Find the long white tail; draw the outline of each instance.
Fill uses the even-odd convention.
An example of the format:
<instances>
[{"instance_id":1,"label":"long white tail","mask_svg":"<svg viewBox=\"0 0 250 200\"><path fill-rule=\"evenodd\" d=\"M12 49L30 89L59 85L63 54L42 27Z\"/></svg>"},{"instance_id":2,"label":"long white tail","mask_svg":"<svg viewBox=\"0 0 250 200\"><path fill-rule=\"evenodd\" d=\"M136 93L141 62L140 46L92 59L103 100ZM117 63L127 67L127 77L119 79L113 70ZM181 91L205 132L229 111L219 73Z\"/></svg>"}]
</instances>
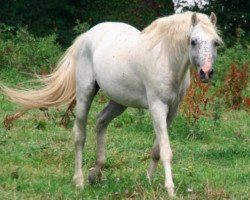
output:
<instances>
[{"instance_id":1,"label":"long white tail","mask_svg":"<svg viewBox=\"0 0 250 200\"><path fill-rule=\"evenodd\" d=\"M27 110L35 108L44 108L54 106L58 106L63 104L70 103L75 99L76 91L75 67L76 57L78 50L84 39L84 33L77 38L72 45L66 52L58 62L57 66L52 73L39 80L41 82L44 84L44 87L39 90L32 90L34 89L26 90L18 90L1 85L1 89L5 95L9 98L9 100L22 107L22 109Z\"/></svg>"}]
</instances>

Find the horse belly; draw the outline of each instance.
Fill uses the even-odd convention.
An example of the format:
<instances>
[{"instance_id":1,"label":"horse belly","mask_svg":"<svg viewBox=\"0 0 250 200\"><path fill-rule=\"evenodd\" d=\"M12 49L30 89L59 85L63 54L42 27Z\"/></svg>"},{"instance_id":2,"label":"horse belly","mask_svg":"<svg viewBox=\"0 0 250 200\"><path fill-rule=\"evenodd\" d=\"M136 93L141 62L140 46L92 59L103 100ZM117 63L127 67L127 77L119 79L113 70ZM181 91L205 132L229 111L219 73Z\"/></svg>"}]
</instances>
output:
<instances>
[{"instance_id":1,"label":"horse belly","mask_svg":"<svg viewBox=\"0 0 250 200\"><path fill-rule=\"evenodd\" d=\"M114 101L120 104L128 107L143 108L148 108L147 99L145 89L143 85L135 78L126 72L118 68L114 69L113 67L113 70L105 70L107 71L100 70L100 72L96 74L96 79L100 87L109 98Z\"/></svg>"}]
</instances>

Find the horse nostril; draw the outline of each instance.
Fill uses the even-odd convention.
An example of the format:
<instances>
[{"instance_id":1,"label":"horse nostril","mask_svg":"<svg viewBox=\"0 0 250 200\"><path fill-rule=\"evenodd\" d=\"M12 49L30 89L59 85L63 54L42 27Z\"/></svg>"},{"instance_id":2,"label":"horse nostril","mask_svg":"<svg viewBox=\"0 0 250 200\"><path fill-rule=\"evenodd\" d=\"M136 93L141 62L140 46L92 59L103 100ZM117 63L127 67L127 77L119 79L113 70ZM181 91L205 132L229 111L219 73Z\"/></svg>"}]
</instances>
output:
<instances>
[{"instance_id":1,"label":"horse nostril","mask_svg":"<svg viewBox=\"0 0 250 200\"><path fill-rule=\"evenodd\" d=\"M213 77L214 71L212 68L208 73L209 80L210 79Z\"/></svg>"},{"instance_id":2,"label":"horse nostril","mask_svg":"<svg viewBox=\"0 0 250 200\"><path fill-rule=\"evenodd\" d=\"M203 79L205 78L205 73L201 68L200 70L200 78Z\"/></svg>"}]
</instances>

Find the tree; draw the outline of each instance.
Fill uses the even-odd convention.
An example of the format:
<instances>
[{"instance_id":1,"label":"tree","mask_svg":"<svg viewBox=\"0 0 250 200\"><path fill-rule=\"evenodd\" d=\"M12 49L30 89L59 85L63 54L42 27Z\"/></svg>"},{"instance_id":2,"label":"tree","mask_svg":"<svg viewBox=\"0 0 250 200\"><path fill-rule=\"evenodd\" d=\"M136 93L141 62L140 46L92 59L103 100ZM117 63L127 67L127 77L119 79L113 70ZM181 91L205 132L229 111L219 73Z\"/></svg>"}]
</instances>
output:
<instances>
[{"instance_id":1,"label":"tree","mask_svg":"<svg viewBox=\"0 0 250 200\"><path fill-rule=\"evenodd\" d=\"M198 0L193 7L189 8L187 6L183 9L186 10L200 11L209 14L212 12L216 13L218 19L218 23L219 28L223 33L225 37L226 38L230 38L232 41L235 37L239 37L240 31L238 30L243 29L248 39L250 38L250 11L249 13L250 7L250 1L242 0L234 1L236 0L206 0L207 4L202 7L199 6L199 3L203 0ZM186 2L186 0L180 0L178 3L180 4Z\"/></svg>"},{"instance_id":2,"label":"tree","mask_svg":"<svg viewBox=\"0 0 250 200\"><path fill-rule=\"evenodd\" d=\"M68 46L76 36L73 30L74 26L79 25L79 22L85 22L92 26L104 21L119 21L128 23L140 29L143 28L156 18L162 16L171 14L174 12L172 0L133 0L128 1L112 0L45 0L41 1L33 0L0 0L0 22L13 26L26 26L29 32L30 32L36 36L44 36L53 33L57 33L59 42L65 46Z\"/></svg>"}]
</instances>

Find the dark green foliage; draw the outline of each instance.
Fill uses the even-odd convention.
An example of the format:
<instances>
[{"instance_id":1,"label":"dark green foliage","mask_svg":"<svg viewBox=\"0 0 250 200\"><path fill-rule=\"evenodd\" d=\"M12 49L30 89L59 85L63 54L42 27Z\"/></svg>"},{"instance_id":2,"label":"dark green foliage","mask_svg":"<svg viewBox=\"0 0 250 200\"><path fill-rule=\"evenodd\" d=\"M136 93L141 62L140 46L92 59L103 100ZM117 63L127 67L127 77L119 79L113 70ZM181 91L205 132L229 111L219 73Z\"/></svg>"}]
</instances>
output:
<instances>
[{"instance_id":1,"label":"dark green foliage","mask_svg":"<svg viewBox=\"0 0 250 200\"><path fill-rule=\"evenodd\" d=\"M250 1L242 0L234 1L236 0L208 0L209 4L205 5L204 8L199 8L198 4L197 3L194 7L190 8L185 7L184 10L189 10L201 12L205 13L209 15L212 11L213 12L217 15L217 24L219 28L222 32L224 36L224 40L228 45L232 46L235 42L235 38L239 37L241 33L241 30L243 30L247 33L245 38L249 41L250 37L250 12L249 14L250 6ZM183 0L180 0L180 4L182 4Z\"/></svg>"},{"instance_id":2,"label":"dark green foliage","mask_svg":"<svg viewBox=\"0 0 250 200\"><path fill-rule=\"evenodd\" d=\"M239 28L243 29L247 34L249 38L250 34L250 15L249 11L250 7L250 1L240 0L236 1L232 0L217 0L215 1L210 1L210 5L206 8L206 12L212 11L216 13L218 18L218 23L226 38L238 37L240 33L238 29Z\"/></svg>"},{"instance_id":3,"label":"dark green foliage","mask_svg":"<svg viewBox=\"0 0 250 200\"><path fill-rule=\"evenodd\" d=\"M81 23L81 22L78 18L76 21L76 24L74 28L73 29L73 30L76 35L80 35L82 33L86 32L90 27L90 25L86 22Z\"/></svg>"},{"instance_id":4,"label":"dark green foliage","mask_svg":"<svg viewBox=\"0 0 250 200\"><path fill-rule=\"evenodd\" d=\"M76 10L82 5L78 5L80 1L73 1L65 0L55 1L45 0L41 1L33 0L24 0L20 1L12 0L3 0L1 4L1 10L0 15L1 21L7 24L16 26L18 25L23 26L27 26L29 31L34 34L38 36L42 36L49 35L55 32L59 33L60 39L64 38L67 42L71 41L69 30L71 31L74 24L76 18L79 13L80 12Z\"/></svg>"},{"instance_id":5,"label":"dark green foliage","mask_svg":"<svg viewBox=\"0 0 250 200\"><path fill-rule=\"evenodd\" d=\"M0 4L0 16L1 22L15 27L19 26L23 27L26 26L30 33L34 34L36 36L42 37L56 33L59 42L64 46L69 46L76 35L84 32L88 28L105 21L119 21L128 23L136 27L141 30L145 27L152 21L158 17L160 17L174 13L174 6L172 0L133 0L127 1L111 0L107 1L103 0L86 0L82 1L78 0L56 0L52 1L46 0L41 1L33 0L2 0ZM225 37L223 37L224 41L231 46L235 43L235 37L239 37L241 29L245 31L245 39L244 43L248 43L250 36L250 31L249 26L250 16L249 12L250 6L250 1L240 0L241 1L227 0L210 0L208 5L207 5L201 10L197 5L192 8L184 8L184 10L192 10L202 12L209 14L212 12L216 13L218 20L218 25ZM182 0L178 1L181 5Z\"/></svg>"},{"instance_id":6,"label":"dark green foliage","mask_svg":"<svg viewBox=\"0 0 250 200\"><path fill-rule=\"evenodd\" d=\"M104 21L120 21L129 23L140 29L141 29L148 25L154 19L161 16L171 14L173 13L173 4L171 0L166 1L162 0L152 1L154 0L134 0L127 1L111 0L107 1L95 0L86 0L82 1L78 0L52 0L54 1L46 0L41 1L33 0L1 0L0 15L1 22L14 26L20 25L21 26L26 26L31 33L37 36L45 36L54 33L58 35L59 42L65 46L68 46L75 37L73 30L77 22L77 19L82 22L86 22L92 26Z\"/></svg>"},{"instance_id":7,"label":"dark green foliage","mask_svg":"<svg viewBox=\"0 0 250 200\"><path fill-rule=\"evenodd\" d=\"M245 42L246 36L245 38L244 32L245 31L241 30L241 34L239 37L235 38L234 45L230 48L226 47L226 45L224 45L218 49L218 57L215 64L215 77L214 77L216 85L217 85L222 82L226 72L227 71L229 70L231 64L235 64L238 66L242 66L245 64L250 62L250 56L249 58L250 52L250 48L249 43Z\"/></svg>"}]
</instances>

